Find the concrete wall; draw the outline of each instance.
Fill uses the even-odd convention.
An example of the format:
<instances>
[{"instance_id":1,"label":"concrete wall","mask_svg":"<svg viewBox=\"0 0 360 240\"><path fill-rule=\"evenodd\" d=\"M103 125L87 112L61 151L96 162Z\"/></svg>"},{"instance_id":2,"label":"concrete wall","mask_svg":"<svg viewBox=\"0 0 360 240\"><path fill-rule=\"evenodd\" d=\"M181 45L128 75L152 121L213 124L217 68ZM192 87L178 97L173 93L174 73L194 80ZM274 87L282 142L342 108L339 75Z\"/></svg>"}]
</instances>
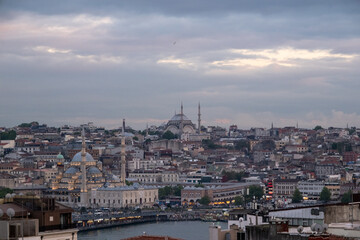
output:
<instances>
[{"instance_id":1,"label":"concrete wall","mask_svg":"<svg viewBox=\"0 0 360 240\"><path fill-rule=\"evenodd\" d=\"M343 205L338 205L326 206L325 209L325 215L324 222L327 224L334 223L349 222L352 220L351 217L352 214L353 218L354 221L360 221L360 203L353 203L355 204Z\"/></svg>"}]
</instances>

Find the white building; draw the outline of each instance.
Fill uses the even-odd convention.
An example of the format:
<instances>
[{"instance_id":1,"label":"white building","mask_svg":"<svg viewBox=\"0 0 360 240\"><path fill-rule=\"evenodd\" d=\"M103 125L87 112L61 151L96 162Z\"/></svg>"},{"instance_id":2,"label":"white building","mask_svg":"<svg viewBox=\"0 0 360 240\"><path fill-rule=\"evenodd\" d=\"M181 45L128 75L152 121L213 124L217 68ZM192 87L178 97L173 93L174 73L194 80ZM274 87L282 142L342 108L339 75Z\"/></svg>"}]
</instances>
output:
<instances>
[{"instance_id":1,"label":"white building","mask_svg":"<svg viewBox=\"0 0 360 240\"><path fill-rule=\"evenodd\" d=\"M151 186L143 186L136 183L132 186L110 187L104 187L92 190L89 198L90 207L103 207L112 208L135 207L150 207L157 202L158 198L158 188Z\"/></svg>"},{"instance_id":2,"label":"white building","mask_svg":"<svg viewBox=\"0 0 360 240\"><path fill-rule=\"evenodd\" d=\"M159 182L168 183L178 182L179 180L179 174L174 172L139 172L141 171L137 172L129 173L129 177L137 180L138 182L143 183L155 183Z\"/></svg>"},{"instance_id":3,"label":"white building","mask_svg":"<svg viewBox=\"0 0 360 240\"><path fill-rule=\"evenodd\" d=\"M321 192L325 185L323 181L309 180L305 181L299 181L297 187L303 196L303 197L307 197L310 199L319 199L320 195Z\"/></svg>"}]
</instances>

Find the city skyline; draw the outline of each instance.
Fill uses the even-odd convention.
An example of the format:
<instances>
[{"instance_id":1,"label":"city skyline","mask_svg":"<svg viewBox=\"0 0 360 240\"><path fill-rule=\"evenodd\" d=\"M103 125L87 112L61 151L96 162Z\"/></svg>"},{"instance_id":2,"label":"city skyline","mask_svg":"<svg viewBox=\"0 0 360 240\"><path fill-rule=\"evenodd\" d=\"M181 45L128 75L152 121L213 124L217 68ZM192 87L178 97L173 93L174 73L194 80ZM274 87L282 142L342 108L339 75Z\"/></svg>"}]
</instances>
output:
<instances>
[{"instance_id":1,"label":"city skyline","mask_svg":"<svg viewBox=\"0 0 360 240\"><path fill-rule=\"evenodd\" d=\"M339 2L335 1L304 1L300 2L278 1L221 1L176 2L164 1L100 2L92 1L64 1L60 3L40 1L0 1L0 125L10 127L25 122L36 121L56 126L67 124L76 125L90 122L109 128L120 126L123 118L135 129L144 129L147 124L159 125L172 117L174 111L180 112L180 102L184 102L184 113L196 123L198 102L201 103L203 125L213 125L228 126L235 123L240 128L269 127L273 121L275 127L294 126L298 123L299 127L312 128L316 126L335 127L360 126L360 110L356 107L360 57L360 30L356 23L360 21L360 4L356 1Z\"/></svg>"}]
</instances>

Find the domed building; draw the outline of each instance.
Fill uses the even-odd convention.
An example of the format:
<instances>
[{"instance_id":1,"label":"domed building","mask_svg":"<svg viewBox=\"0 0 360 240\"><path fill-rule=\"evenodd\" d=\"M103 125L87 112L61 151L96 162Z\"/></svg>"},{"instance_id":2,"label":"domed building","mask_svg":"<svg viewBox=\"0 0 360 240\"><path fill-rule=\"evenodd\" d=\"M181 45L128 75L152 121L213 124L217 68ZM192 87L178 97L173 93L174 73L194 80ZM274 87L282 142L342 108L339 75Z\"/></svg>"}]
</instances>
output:
<instances>
[{"instance_id":1,"label":"domed building","mask_svg":"<svg viewBox=\"0 0 360 240\"><path fill-rule=\"evenodd\" d=\"M57 177L57 182L53 184L53 189L64 188L69 190L80 189L81 187L81 181L82 177L81 168L82 161L81 156L81 152L79 152L73 157L72 161L64 166L64 172ZM86 171L86 181L87 189L89 190L93 188L98 188L104 185L106 179L102 171L102 162L94 160L92 156L88 153L86 153L86 161L85 165Z\"/></svg>"},{"instance_id":2,"label":"domed building","mask_svg":"<svg viewBox=\"0 0 360 240\"><path fill-rule=\"evenodd\" d=\"M102 164L100 161L96 161L89 153L85 152L84 145L82 151L76 153L70 162L65 164L63 169L56 178L52 185L53 190L57 189L78 190L82 189L82 178L85 174L86 178L85 185L87 190L103 187L105 183L112 185L118 185L120 181L115 178L112 174L108 173L103 173L102 168ZM86 155L85 156L85 161L83 164L82 158L82 154ZM82 167L84 167L86 173L82 175Z\"/></svg>"},{"instance_id":3,"label":"domed building","mask_svg":"<svg viewBox=\"0 0 360 240\"><path fill-rule=\"evenodd\" d=\"M179 114L175 114L168 122L165 126L165 132L168 131L172 132L172 133L177 135L188 134L192 134L196 133L196 128L195 124L193 124L191 120L187 118L187 117L183 112L183 106L181 103L181 113Z\"/></svg>"}]
</instances>

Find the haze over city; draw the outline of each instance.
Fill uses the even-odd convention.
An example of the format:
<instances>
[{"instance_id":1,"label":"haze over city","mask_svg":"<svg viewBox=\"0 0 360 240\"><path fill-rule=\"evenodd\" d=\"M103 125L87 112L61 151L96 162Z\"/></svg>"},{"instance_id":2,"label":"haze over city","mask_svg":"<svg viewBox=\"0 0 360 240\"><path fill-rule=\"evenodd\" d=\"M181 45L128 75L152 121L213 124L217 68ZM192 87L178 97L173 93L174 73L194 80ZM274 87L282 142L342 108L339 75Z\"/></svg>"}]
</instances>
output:
<instances>
[{"instance_id":1,"label":"haze over city","mask_svg":"<svg viewBox=\"0 0 360 240\"><path fill-rule=\"evenodd\" d=\"M360 126L360 111L358 107L360 35L360 5L358 1L133 1L4 1L0 2L0 117L2 126L10 127L24 122L37 121L57 126L65 124L82 124L90 121L109 128L120 126L122 118L126 118L129 125L137 129L142 129L148 124L160 125L180 110L180 103L184 102L184 113L191 119L196 120L197 104L201 101L203 125L228 126L236 123L239 128L260 127L270 127L272 121L275 126L295 126L311 128L317 125L328 127Z\"/></svg>"}]
</instances>

